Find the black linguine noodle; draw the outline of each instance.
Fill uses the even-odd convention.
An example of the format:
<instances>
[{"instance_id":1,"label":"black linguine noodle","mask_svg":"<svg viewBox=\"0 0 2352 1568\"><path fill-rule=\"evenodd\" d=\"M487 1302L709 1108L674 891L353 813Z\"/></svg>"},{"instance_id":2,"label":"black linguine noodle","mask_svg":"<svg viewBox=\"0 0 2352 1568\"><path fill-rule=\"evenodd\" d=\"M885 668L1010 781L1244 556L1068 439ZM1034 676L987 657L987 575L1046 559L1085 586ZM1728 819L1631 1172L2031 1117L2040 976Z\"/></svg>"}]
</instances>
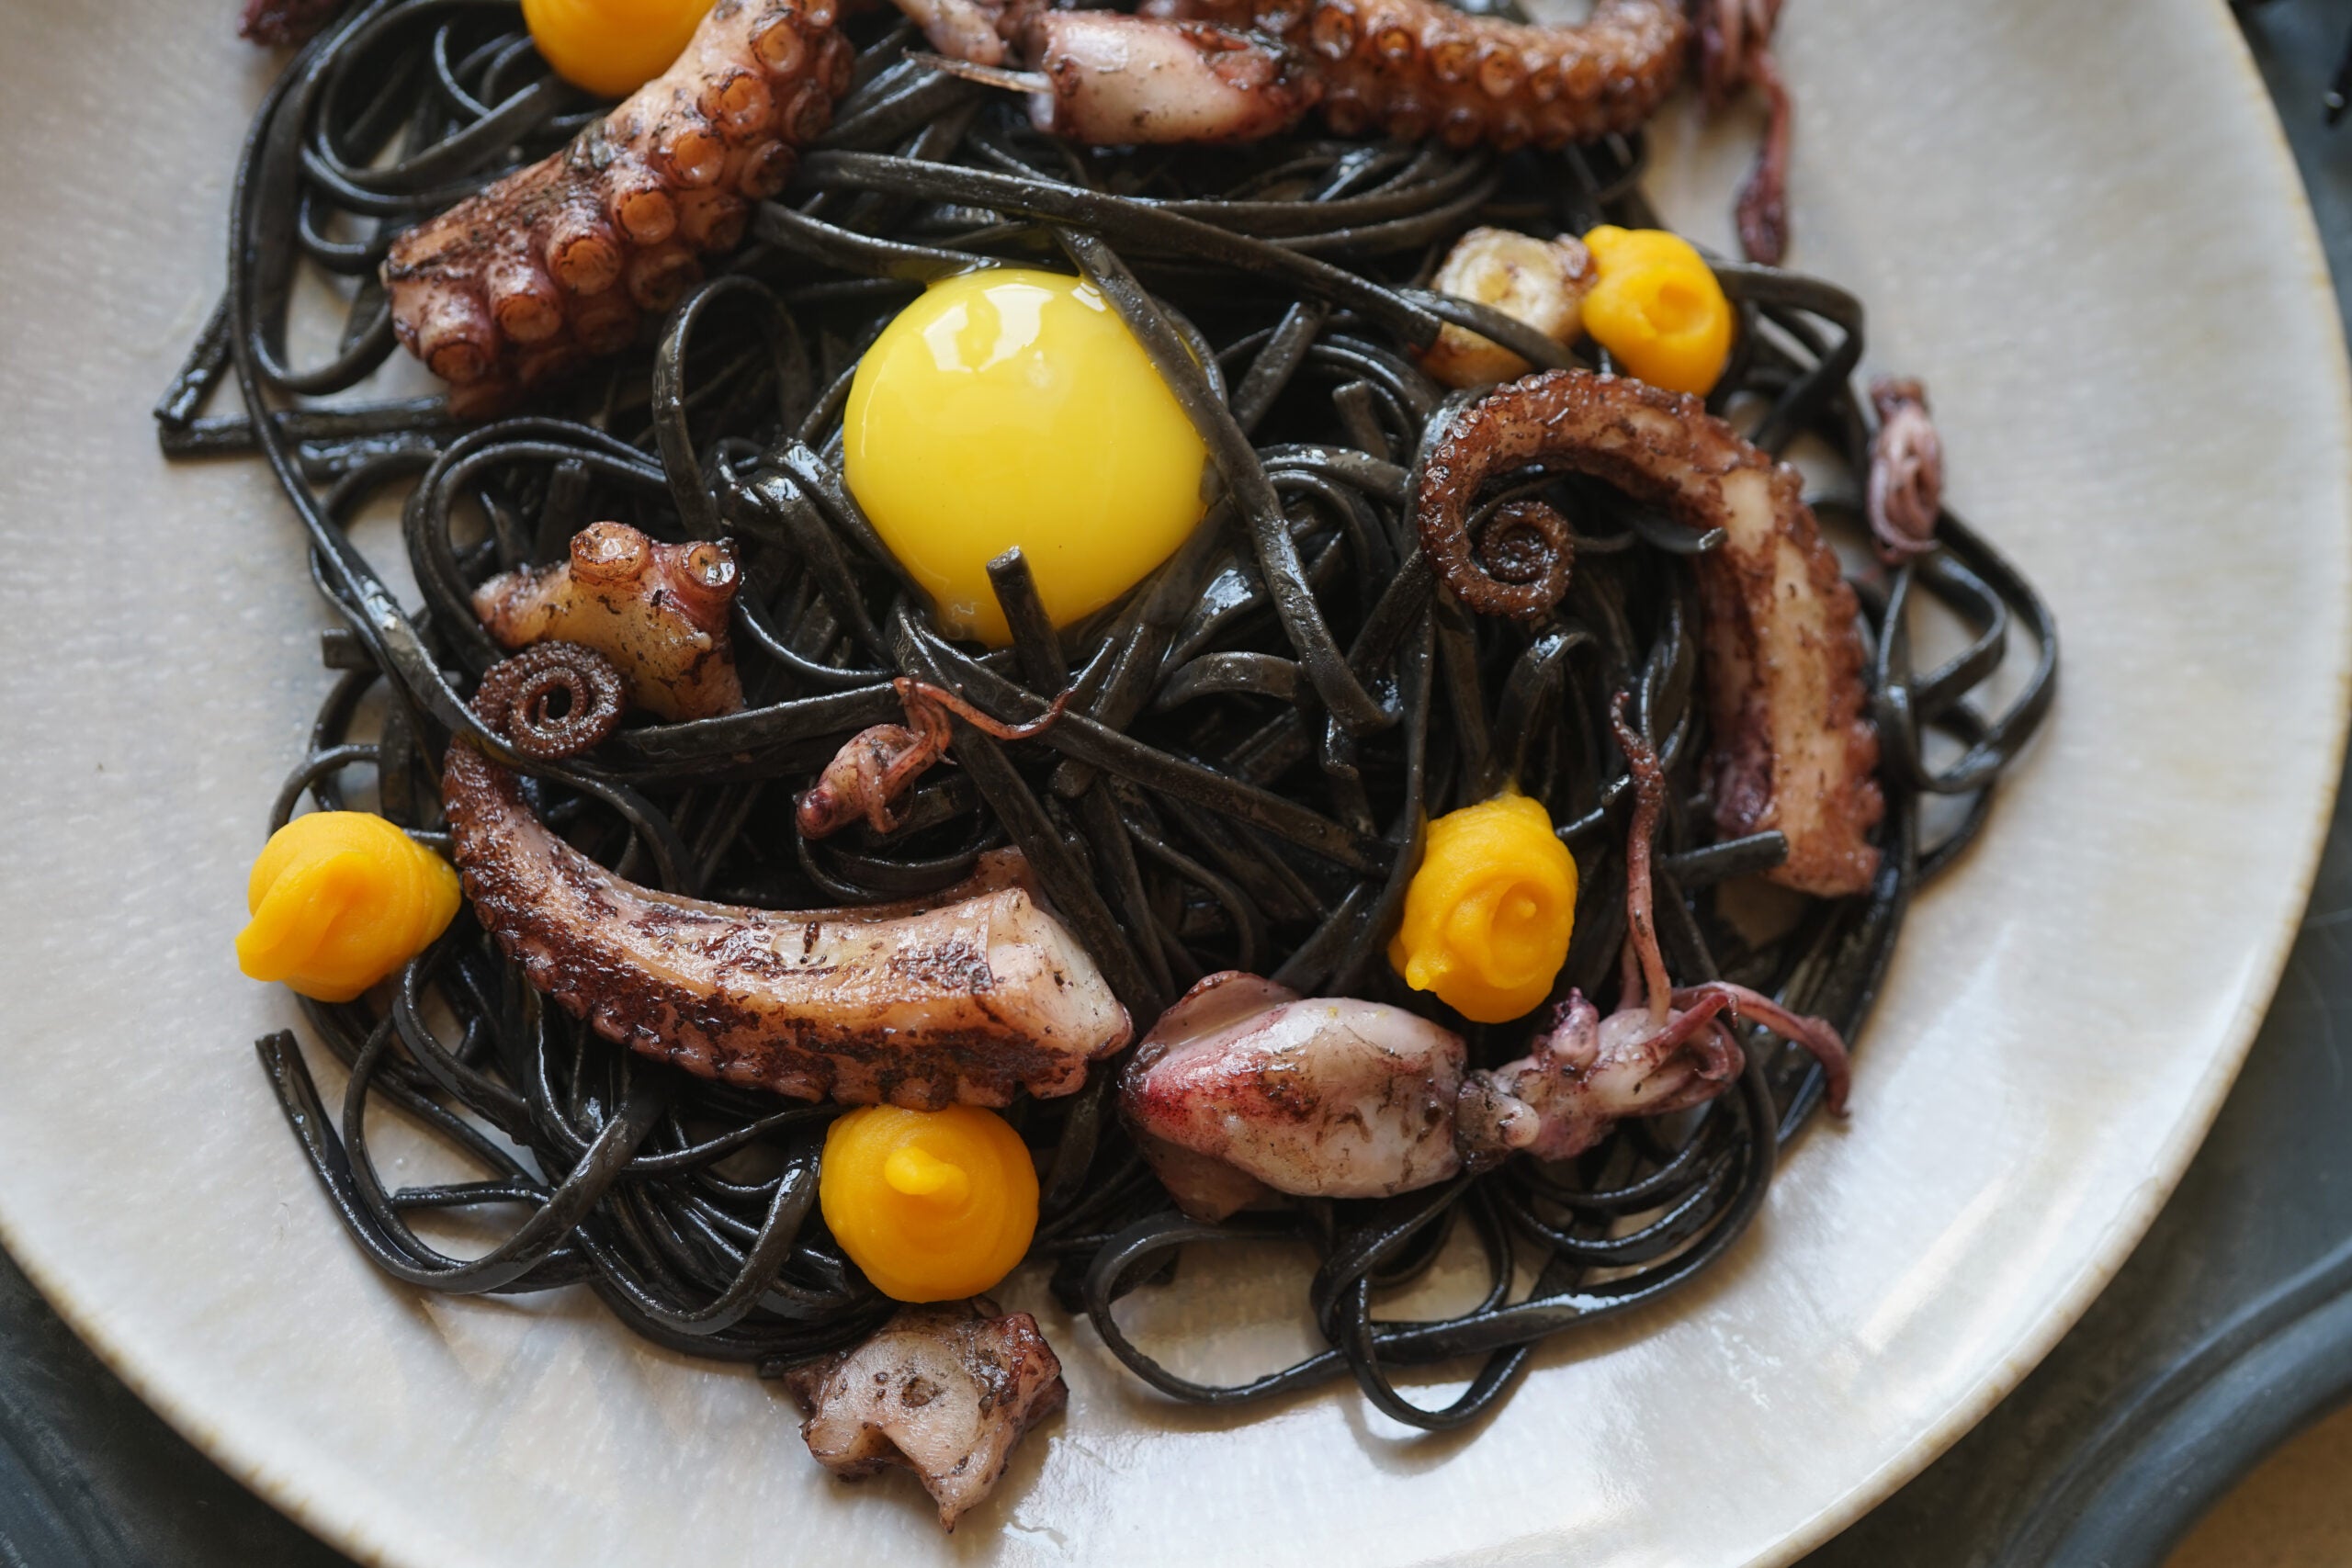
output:
<instances>
[{"instance_id":1,"label":"black linguine noodle","mask_svg":"<svg viewBox=\"0 0 2352 1568\"><path fill-rule=\"evenodd\" d=\"M508 0L376 0L303 50L262 105L234 185L228 293L156 412L171 455L261 453L305 524L317 585L347 622L324 646L338 679L271 817L342 806L346 772L365 767L386 818L443 845L435 770L454 732L527 774L543 818L622 874L681 893L784 908L899 900L955 884L989 847L1018 845L1057 910L1141 1024L1207 972L1236 968L1443 1016L1485 1066L1519 1054L1525 1025L1468 1026L1396 977L1382 954L1428 818L1487 797L1511 778L1548 806L1582 873L1573 945L1557 987L1611 998L1624 931L1625 768L1605 718L1620 688L1669 769L1658 869L1659 936L1677 976L1735 979L1858 1034L1917 887L1949 865L1984 824L1996 780L2049 709L2057 656L2049 610L1994 547L1946 513L1934 553L1859 581L1888 807L1867 896L1810 900L1760 938L1718 896L1786 852L1777 832L1718 842L1701 799L1694 536L1588 479L1530 479L1486 504L1542 491L1574 523L1577 568L1566 600L1534 623L1474 617L1433 586L1408 508L1418 456L1453 406L1408 354L1450 319L1547 366L1581 362L1507 317L1419 288L1453 239L1476 222L1546 233L1648 224L1639 135L1555 152L1494 153L1296 135L1238 150L1091 152L1037 135L997 96L904 57L920 38L888 15L856 17L857 83L790 189L643 346L507 421L467 428L434 400L316 403L365 379L394 349L377 266L392 234L570 138L601 110L546 73ZM351 1075L339 1114L325 1108L290 1032L259 1043L291 1125L354 1238L389 1273L435 1291L522 1292L585 1283L632 1329L673 1349L776 1370L860 1339L893 1310L842 1258L814 1210L819 1145L837 1110L728 1087L647 1060L548 1006L466 912L374 1002L303 1003L310 1025ZM1820 1103L1821 1068L1751 1031L1740 1089L1679 1122L1632 1120L1568 1167L1522 1160L1383 1201L1312 1201L1212 1225L1179 1214L1117 1122L1109 1070L1077 1095L1010 1111L1045 1173L1034 1257L1129 1369L1178 1399L1229 1405L1348 1374L1396 1420L1443 1428L1490 1408L1545 1337L1662 1295L1727 1252L1758 1212L1779 1155ZM1132 325L1209 440L1225 484L1206 526L1136 592L1058 637L1018 563L995 574L1017 645L984 657L941 637L851 499L840 471L841 412L860 351L927 278L999 262L1083 271ZM745 563L734 628L751 706L721 718L625 729L583 761L532 762L481 730L463 698L499 653L469 608L471 588L495 571L560 558L576 528L605 517L666 539L731 536ZM1740 321L1735 358L1708 402L1775 455L1807 436L1860 474L1873 422L1851 378L1863 347L1861 305L1834 285L1774 268L1717 264ZM1307 1298L1327 1348L1239 1387L1176 1377L1123 1335L1113 1304L1173 1277L1180 1247L1274 1236L1318 1260ZM899 674L922 676L1014 718L1072 686L1069 718L1012 748L965 728L894 833L803 841L790 803L852 732L896 717ZM1484 1301L1435 1322L1379 1316L1380 1299L1429 1269L1457 1225L1468 1225L1492 1269ZM393 1105L482 1172L447 1187L388 1188L364 1132L371 1101ZM346 280L347 325L323 364L288 362L288 302L304 268ZM400 495L422 604L402 608L345 532L364 505ZM433 1209L521 1217L485 1255L447 1257L409 1223ZM1908 613L1922 594L1965 625L1966 647L1933 670L1914 666ZM1470 1388L1441 1411L1407 1401L1396 1371L1476 1357ZM1997 711L1985 695L2018 622L2034 646L2030 674ZM1922 842L1921 803L1957 800L1941 837ZM1858 516L1852 484L1813 499L1825 516ZM226 378L246 412L200 412Z\"/></svg>"}]
</instances>

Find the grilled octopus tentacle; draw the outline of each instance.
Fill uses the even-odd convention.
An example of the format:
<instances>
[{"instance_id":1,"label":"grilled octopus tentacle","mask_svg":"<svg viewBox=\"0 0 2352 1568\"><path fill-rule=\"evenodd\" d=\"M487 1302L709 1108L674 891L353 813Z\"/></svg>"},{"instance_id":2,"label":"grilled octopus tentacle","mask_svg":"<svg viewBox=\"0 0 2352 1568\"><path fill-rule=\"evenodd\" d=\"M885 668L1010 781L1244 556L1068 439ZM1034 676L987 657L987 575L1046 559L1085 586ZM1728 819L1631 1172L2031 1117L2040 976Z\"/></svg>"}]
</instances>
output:
<instances>
[{"instance_id":1,"label":"grilled octopus tentacle","mask_svg":"<svg viewBox=\"0 0 2352 1568\"><path fill-rule=\"evenodd\" d=\"M1406 141L1434 135L1459 148L1484 141L1509 150L1532 142L1549 147L1632 130L1647 119L1679 78L1690 31L1678 0L1598 0L1589 19L1577 26L1538 27L1467 15L1432 0L1148 0L1144 12L1152 17L1211 22L1274 37L1295 51L1318 87L1324 119L1345 136L1380 130Z\"/></svg>"},{"instance_id":2,"label":"grilled octopus tentacle","mask_svg":"<svg viewBox=\"0 0 2352 1568\"><path fill-rule=\"evenodd\" d=\"M516 776L463 737L445 755L442 795L461 879L479 919L535 987L610 1038L706 1077L801 1098L937 1109L952 1102L1008 1106L1017 1088L1046 1098L1081 1088L1089 1065L1126 1044L1131 1021L1085 951L1034 898L1017 851L985 855L973 879L930 899L886 907L806 911L761 910L690 899L639 886L603 867L551 832L523 801ZM545 643L492 671L478 704L486 722L502 730L532 690L503 671L559 657L603 666L593 650Z\"/></svg>"},{"instance_id":3,"label":"grilled octopus tentacle","mask_svg":"<svg viewBox=\"0 0 2352 1568\"><path fill-rule=\"evenodd\" d=\"M822 133L853 68L853 50L834 28L836 0L719 0L677 61L560 152L502 180L394 241L382 270L400 341L452 386L451 407L462 415L492 412L526 389L588 356L615 351L634 340L640 310L666 310L699 276L698 254L732 248L742 235L751 203L779 192L794 169L797 150Z\"/></svg>"},{"instance_id":4,"label":"grilled octopus tentacle","mask_svg":"<svg viewBox=\"0 0 2352 1568\"><path fill-rule=\"evenodd\" d=\"M1790 855L1772 879L1822 897L1858 893L1869 887L1880 858L1867 836L1884 810L1876 779L1877 740L1865 710L1857 602L1802 494L1801 479L1705 412L1701 400L1630 379L1563 369L1505 385L1465 411L1430 452L1416 502L1420 545L1442 577L1471 603L1498 585L1473 560L1465 526L1482 484L1527 467L1573 470L1604 479L1696 530L1724 529L1724 544L1698 558L1713 750L1709 769L1716 823L1729 836L1778 829L1787 837Z\"/></svg>"}]
</instances>

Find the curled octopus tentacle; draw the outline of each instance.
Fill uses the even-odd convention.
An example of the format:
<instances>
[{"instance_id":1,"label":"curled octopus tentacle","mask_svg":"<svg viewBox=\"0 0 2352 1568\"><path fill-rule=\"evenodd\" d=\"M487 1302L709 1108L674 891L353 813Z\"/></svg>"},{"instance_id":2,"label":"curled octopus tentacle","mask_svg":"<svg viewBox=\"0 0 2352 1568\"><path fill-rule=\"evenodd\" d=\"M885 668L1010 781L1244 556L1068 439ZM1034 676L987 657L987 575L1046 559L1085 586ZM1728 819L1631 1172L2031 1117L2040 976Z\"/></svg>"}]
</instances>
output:
<instances>
[{"instance_id":1,"label":"curled octopus tentacle","mask_svg":"<svg viewBox=\"0 0 2352 1568\"><path fill-rule=\"evenodd\" d=\"M619 668L630 700L666 720L688 720L733 712L744 705L729 635L729 622L741 574L730 545L702 539L680 544L655 540L628 524L605 520L575 534L564 561L546 568L522 567L489 579L474 592L472 608L493 641L511 649L552 640L592 646Z\"/></svg>"},{"instance_id":2,"label":"curled octopus tentacle","mask_svg":"<svg viewBox=\"0 0 2352 1568\"><path fill-rule=\"evenodd\" d=\"M547 761L578 755L602 742L618 727L626 705L626 683L616 665L594 649L570 641L541 642L492 667L479 684L473 705L483 724L526 755Z\"/></svg>"},{"instance_id":3,"label":"curled octopus tentacle","mask_svg":"<svg viewBox=\"0 0 2352 1568\"><path fill-rule=\"evenodd\" d=\"M1530 468L1581 472L1605 480L1696 531L1724 530L1723 545L1697 558L1713 750L1708 769L1716 823L1729 836L1777 829L1787 837L1790 853L1772 879L1803 891L1829 897L1865 891L1876 873L1880 853L1867 837L1883 814L1875 733L1867 718L1857 602L1802 494L1802 479L1707 412L1700 400L1625 378L1570 368L1508 383L1464 411L1430 451L1415 502L1420 546L1447 585L1475 609L1526 615L1544 609L1471 560L1467 524L1483 485Z\"/></svg>"},{"instance_id":4,"label":"curled octopus tentacle","mask_svg":"<svg viewBox=\"0 0 2352 1568\"><path fill-rule=\"evenodd\" d=\"M502 180L397 239L381 268L399 340L451 386L451 409L461 414L487 413L585 357L614 352L634 341L641 311L667 310L700 276L699 254L730 249L742 238L752 203L779 193L796 166L797 152L823 132L854 67L853 49L835 29L836 0L719 0L678 60L561 151Z\"/></svg>"},{"instance_id":5,"label":"curled octopus tentacle","mask_svg":"<svg viewBox=\"0 0 2352 1568\"><path fill-rule=\"evenodd\" d=\"M1871 444L1865 511L1883 560L1892 567L1935 548L1934 533L1942 510L1943 462L1940 438L1929 415L1923 386L1918 380L1878 378L1870 388L1872 405L1881 423Z\"/></svg>"},{"instance_id":6,"label":"curled octopus tentacle","mask_svg":"<svg viewBox=\"0 0 2352 1568\"><path fill-rule=\"evenodd\" d=\"M1089 1064L1126 1044L1132 1022L1085 950L1035 897L1025 863L1015 850L988 854L969 880L933 897L889 906L799 911L762 909L691 899L640 886L598 863L552 832L525 802L516 773L462 735L444 754L441 793L461 883L480 921L535 987L611 1039L707 1077L800 1098L935 1109L956 1102L1004 1107L1020 1089L1040 1098L1072 1093L1084 1083ZM473 704L484 725L526 756L549 760L580 754L613 733L626 706L623 675L599 652L575 643L539 642L486 671Z\"/></svg>"}]
</instances>

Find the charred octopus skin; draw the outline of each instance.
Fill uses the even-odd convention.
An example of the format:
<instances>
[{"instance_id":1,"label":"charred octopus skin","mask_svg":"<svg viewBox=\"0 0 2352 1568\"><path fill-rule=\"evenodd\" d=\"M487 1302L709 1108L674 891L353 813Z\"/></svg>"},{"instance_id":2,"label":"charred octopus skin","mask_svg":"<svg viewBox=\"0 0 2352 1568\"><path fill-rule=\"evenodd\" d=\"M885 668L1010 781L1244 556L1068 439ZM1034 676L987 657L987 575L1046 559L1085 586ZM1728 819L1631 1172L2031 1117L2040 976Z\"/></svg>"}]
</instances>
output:
<instances>
[{"instance_id":1,"label":"charred octopus skin","mask_svg":"<svg viewBox=\"0 0 2352 1568\"><path fill-rule=\"evenodd\" d=\"M985 855L971 880L926 900L859 908L780 912L704 902L648 889L615 874L554 835L523 801L516 775L460 737L444 756L443 801L462 883L478 918L534 986L607 1037L707 1077L804 1099L934 1110L954 1103L1005 1107L1021 1089L1041 1098L1072 1093L1084 1084L1089 1064L1125 1046L1133 1032L1127 1015L1084 950L1036 901L1018 851ZM618 719L617 678L592 649L545 643L490 671L476 702L485 724L534 755L562 756L600 740Z\"/></svg>"},{"instance_id":2,"label":"charred octopus skin","mask_svg":"<svg viewBox=\"0 0 2352 1568\"><path fill-rule=\"evenodd\" d=\"M1460 149L1484 142L1509 151L1532 143L1551 147L1634 129L1652 114L1681 73L1690 29L1676 0L1601 0L1584 24L1544 28L1469 16L1434 0L1149 0L1136 15L963 0L901 0L956 71L1028 95L1031 121L1041 130L1098 144L1239 141L1285 131L1317 107L1340 135L1383 133L1406 141L1435 136ZM1025 72L995 69L1009 54L995 39L980 39L977 18L993 15Z\"/></svg>"},{"instance_id":3,"label":"charred octopus skin","mask_svg":"<svg viewBox=\"0 0 2352 1568\"><path fill-rule=\"evenodd\" d=\"M1143 12L1149 17L1212 22L1272 37L1293 50L1314 85L1324 120L1342 136L1381 131L1404 141L1436 136L1459 149L1483 142L1509 151L1529 143L1554 147L1634 129L1649 118L1681 74L1690 30L1679 0L1599 0L1587 21L1575 26L1537 27L1468 15L1433 0L1148 0Z\"/></svg>"},{"instance_id":4,"label":"charred octopus skin","mask_svg":"<svg viewBox=\"0 0 2352 1568\"><path fill-rule=\"evenodd\" d=\"M913 1471L937 1506L942 1525L952 1531L960 1517L987 1496L1008 1465L1013 1449L1032 1427L1064 1408L1068 1393L1058 1359L1029 1313L1004 1314L985 1297L902 1309L870 1338L847 1351L786 1371L782 1381L807 1414L802 1431L813 1457L838 1477L854 1481L896 1464Z\"/></svg>"},{"instance_id":5,"label":"charred octopus skin","mask_svg":"<svg viewBox=\"0 0 2352 1568\"><path fill-rule=\"evenodd\" d=\"M708 1077L804 1099L934 1110L951 1103L1006 1107L1019 1088L1043 1099L1077 1091L1091 1063L1124 1046L1132 1032L1126 1015L1083 950L1023 886L1026 867L1001 859L963 886L923 903L801 912L743 908L669 896L620 879L548 831L522 802L514 775L460 739L445 761L444 798L463 884L477 915L536 987L608 1037Z\"/></svg>"},{"instance_id":6,"label":"charred octopus skin","mask_svg":"<svg viewBox=\"0 0 2352 1568\"><path fill-rule=\"evenodd\" d=\"M796 166L797 152L823 132L853 69L853 49L835 29L835 0L718 0L677 62L557 154L502 180L395 240L381 270L399 340L449 384L452 411L467 416L496 412L521 391L634 340L641 312L667 310L700 275L699 254L733 248L743 235L751 203L779 193Z\"/></svg>"},{"instance_id":7,"label":"charred octopus skin","mask_svg":"<svg viewBox=\"0 0 2352 1568\"><path fill-rule=\"evenodd\" d=\"M1708 768L1717 825L1727 837L1779 829L1790 851L1774 881L1826 897L1866 891L1880 860L1867 835L1883 815L1876 735L1867 717L1857 601L1803 495L1799 474L1752 446L1692 398L1627 378L1573 369L1552 371L1502 386L1464 412L1430 451L1415 504L1420 545L1444 581L1474 610L1528 614L1524 584L1493 578L1474 556L1466 524L1482 485L1530 467L1579 472L1601 479L1696 531L1724 530L1723 545L1697 558L1713 750Z\"/></svg>"},{"instance_id":8,"label":"charred octopus skin","mask_svg":"<svg viewBox=\"0 0 2352 1568\"><path fill-rule=\"evenodd\" d=\"M734 712L744 704L727 630L740 576L732 548L708 540L684 545L655 541L628 524L604 521L582 530L572 538L566 561L549 568L521 568L487 580L473 594L474 611L494 641L512 650L555 639L591 647L614 663L626 681L631 703L667 720L689 720Z\"/></svg>"}]
</instances>

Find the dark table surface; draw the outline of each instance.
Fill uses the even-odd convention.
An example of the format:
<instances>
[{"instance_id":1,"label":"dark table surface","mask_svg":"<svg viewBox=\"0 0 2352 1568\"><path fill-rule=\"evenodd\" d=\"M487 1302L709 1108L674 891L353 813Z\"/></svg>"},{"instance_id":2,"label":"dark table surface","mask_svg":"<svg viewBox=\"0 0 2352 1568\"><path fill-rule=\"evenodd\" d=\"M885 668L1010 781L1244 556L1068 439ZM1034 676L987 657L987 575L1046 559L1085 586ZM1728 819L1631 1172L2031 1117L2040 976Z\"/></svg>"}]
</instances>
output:
<instances>
[{"instance_id":1,"label":"dark table surface","mask_svg":"<svg viewBox=\"0 0 2352 1568\"><path fill-rule=\"evenodd\" d=\"M1805 1561L1804 1568L1972 1568L1998 1562L2153 1568L2211 1501L2281 1439L2352 1395L2352 1086L2340 1025L2352 1012L2352 790L2340 797L2310 909L2270 1013L2209 1140L2144 1242L2078 1326L1985 1421L1894 1498ZM348 1568L347 1561L254 1497L170 1430L98 1363L0 1254L0 1568ZM2352 125L2333 136L2321 122L2321 100L2352 22L2352 6L2321 0L2276 0L2245 11L2245 28L2301 165L2343 302L2352 305Z\"/></svg>"}]
</instances>

